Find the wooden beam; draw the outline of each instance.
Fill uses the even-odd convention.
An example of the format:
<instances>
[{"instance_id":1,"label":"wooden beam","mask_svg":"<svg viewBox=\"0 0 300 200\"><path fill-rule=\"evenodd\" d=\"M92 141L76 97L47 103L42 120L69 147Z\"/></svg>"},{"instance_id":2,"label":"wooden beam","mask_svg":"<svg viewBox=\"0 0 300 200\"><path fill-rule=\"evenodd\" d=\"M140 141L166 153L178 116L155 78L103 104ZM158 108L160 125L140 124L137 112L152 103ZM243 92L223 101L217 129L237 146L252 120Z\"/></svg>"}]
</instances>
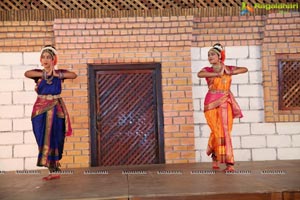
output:
<instances>
[{"instance_id":1,"label":"wooden beam","mask_svg":"<svg viewBox=\"0 0 300 200\"><path fill-rule=\"evenodd\" d=\"M58 10L64 10L54 2L50 2L50 4L56 8ZM65 5L64 3L63 5Z\"/></svg>"},{"instance_id":2,"label":"wooden beam","mask_svg":"<svg viewBox=\"0 0 300 200\"><path fill-rule=\"evenodd\" d=\"M126 3L126 0L124 3L124 0L122 1L118 1L122 3L121 4L125 6L127 9L126 10L131 10L130 6ZM119 8L121 10L125 10L123 9Z\"/></svg>"},{"instance_id":3,"label":"wooden beam","mask_svg":"<svg viewBox=\"0 0 300 200\"><path fill-rule=\"evenodd\" d=\"M86 10L86 8L84 8L80 3L79 4L77 0L73 0L74 4L76 4L79 8L80 6L81 10ZM73 5L75 11L76 8L75 5L74 7ZM88 9L89 9L89 8L88 7Z\"/></svg>"},{"instance_id":4,"label":"wooden beam","mask_svg":"<svg viewBox=\"0 0 300 200\"><path fill-rule=\"evenodd\" d=\"M32 4L31 5L32 10L39 10L37 7Z\"/></svg>"},{"instance_id":5,"label":"wooden beam","mask_svg":"<svg viewBox=\"0 0 300 200\"><path fill-rule=\"evenodd\" d=\"M202 0L195 0L195 3L196 7L200 7L199 8L202 7L207 8L208 7L206 3ZM199 5L200 2L200 6Z\"/></svg>"},{"instance_id":6,"label":"wooden beam","mask_svg":"<svg viewBox=\"0 0 300 200\"><path fill-rule=\"evenodd\" d=\"M135 4L134 4L132 0L124 0L127 2L131 5L137 10L141 9ZM135 0L134 2L136 2Z\"/></svg>"},{"instance_id":7,"label":"wooden beam","mask_svg":"<svg viewBox=\"0 0 300 200\"><path fill-rule=\"evenodd\" d=\"M22 4L17 1L14 1L15 5L16 3L18 7L18 9L23 9L24 11L25 8Z\"/></svg>"},{"instance_id":8,"label":"wooden beam","mask_svg":"<svg viewBox=\"0 0 300 200\"><path fill-rule=\"evenodd\" d=\"M163 9L159 4L154 1L156 0L151 0L149 1L160 9Z\"/></svg>"},{"instance_id":9,"label":"wooden beam","mask_svg":"<svg viewBox=\"0 0 300 200\"><path fill-rule=\"evenodd\" d=\"M103 1L110 6L113 10L119 10L117 8L108 1L106 0ZM100 0L96 1L98 2Z\"/></svg>"},{"instance_id":10,"label":"wooden beam","mask_svg":"<svg viewBox=\"0 0 300 200\"><path fill-rule=\"evenodd\" d=\"M47 6L47 8L52 9L50 10L55 10L49 3L44 0L40 0L43 4Z\"/></svg>"},{"instance_id":11,"label":"wooden beam","mask_svg":"<svg viewBox=\"0 0 300 200\"><path fill-rule=\"evenodd\" d=\"M194 6L194 1L192 0L181 0L186 4L187 4L189 8L195 7ZM193 6L190 6L191 5Z\"/></svg>"},{"instance_id":12,"label":"wooden beam","mask_svg":"<svg viewBox=\"0 0 300 200\"><path fill-rule=\"evenodd\" d=\"M175 3L169 0L164 1L169 3L169 5L173 4L174 5L174 7L178 8L181 7L176 4L177 3L174 4Z\"/></svg>"},{"instance_id":13,"label":"wooden beam","mask_svg":"<svg viewBox=\"0 0 300 200\"><path fill-rule=\"evenodd\" d=\"M104 8L107 10L109 10L109 8L100 1L97 1L97 3L98 3ZM98 7L99 8L97 4L96 4L91 0L86 0L95 7Z\"/></svg>"},{"instance_id":14,"label":"wooden beam","mask_svg":"<svg viewBox=\"0 0 300 200\"><path fill-rule=\"evenodd\" d=\"M3 3L5 2L0 1L1 8L2 7L4 7L4 9L0 9L4 11L6 10L9 11L7 10L12 10L8 7L7 6L7 5Z\"/></svg>"},{"instance_id":15,"label":"wooden beam","mask_svg":"<svg viewBox=\"0 0 300 200\"><path fill-rule=\"evenodd\" d=\"M58 4L64 8L58 9L61 10L68 10L69 8L65 5L66 4L60 1L60 4Z\"/></svg>"},{"instance_id":16,"label":"wooden beam","mask_svg":"<svg viewBox=\"0 0 300 200\"><path fill-rule=\"evenodd\" d=\"M3 3L6 3L10 5L11 6L13 10L19 10L15 5L8 0L7 0ZM10 8L9 10L11 10Z\"/></svg>"},{"instance_id":17,"label":"wooden beam","mask_svg":"<svg viewBox=\"0 0 300 200\"><path fill-rule=\"evenodd\" d=\"M143 3L142 4L140 0L133 0L142 7L145 9L143 10L148 10L150 8L146 7Z\"/></svg>"}]
</instances>

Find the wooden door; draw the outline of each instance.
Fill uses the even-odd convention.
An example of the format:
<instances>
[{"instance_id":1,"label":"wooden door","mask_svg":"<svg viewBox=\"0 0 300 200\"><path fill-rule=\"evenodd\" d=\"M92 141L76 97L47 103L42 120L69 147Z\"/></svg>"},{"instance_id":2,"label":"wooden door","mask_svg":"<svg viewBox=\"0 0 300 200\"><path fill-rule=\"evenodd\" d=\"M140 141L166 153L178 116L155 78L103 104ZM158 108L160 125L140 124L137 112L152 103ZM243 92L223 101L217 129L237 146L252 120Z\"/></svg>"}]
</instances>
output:
<instances>
[{"instance_id":1,"label":"wooden door","mask_svg":"<svg viewBox=\"0 0 300 200\"><path fill-rule=\"evenodd\" d=\"M148 64L146 65L128 65L90 66L94 69L92 72L93 79L91 84L94 84L94 95L91 95L95 101L91 110L93 121L92 126L95 128L93 138L97 141L90 141L95 143L91 152L94 154L94 162L92 159L92 165L103 166L148 164L164 163L162 115L161 96L160 65L154 64Z\"/></svg>"}]
</instances>

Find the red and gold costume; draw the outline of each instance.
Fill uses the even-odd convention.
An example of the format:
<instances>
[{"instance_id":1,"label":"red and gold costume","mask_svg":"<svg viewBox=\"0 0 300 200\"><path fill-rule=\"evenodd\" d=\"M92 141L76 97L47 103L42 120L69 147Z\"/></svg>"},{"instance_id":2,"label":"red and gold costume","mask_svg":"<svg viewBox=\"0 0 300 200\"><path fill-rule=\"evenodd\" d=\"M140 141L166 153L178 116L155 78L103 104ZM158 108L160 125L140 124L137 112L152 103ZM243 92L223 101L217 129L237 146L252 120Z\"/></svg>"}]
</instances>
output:
<instances>
[{"instance_id":1,"label":"red and gold costume","mask_svg":"<svg viewBox=\"0 0 300 200\"><path fill-rule=\"evenodd\" d=\"M209 138L207 150L207 155L212 155L213 160L218 162L234 165L234 160L231 137L232 126L233 122L233 118L240 118L243 116L239 106L230 90L231 82L231 75L224 74L220 77L206 78L208 86L208 92L206 95L204 105L204 111L207 122L211 130L210 138ZM203 71L210 72L214 72L213 67L205 67ZM225 66L232 71L236 68L233 66Z\"/></svg>"}]
</instances>

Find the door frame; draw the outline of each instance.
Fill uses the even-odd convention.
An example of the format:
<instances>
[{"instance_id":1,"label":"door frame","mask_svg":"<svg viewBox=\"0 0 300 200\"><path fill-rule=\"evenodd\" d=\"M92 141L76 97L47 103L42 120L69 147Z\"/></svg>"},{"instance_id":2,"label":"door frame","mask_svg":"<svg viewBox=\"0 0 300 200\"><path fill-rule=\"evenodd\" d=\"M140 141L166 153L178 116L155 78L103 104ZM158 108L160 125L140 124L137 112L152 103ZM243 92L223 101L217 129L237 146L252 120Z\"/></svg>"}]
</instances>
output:
<instances>
[{"instance_id":1,"label":"door frame","mask_svg":"<svg viewBox=\"0 0 300 200\"><path fill-rule=\"evenodd\" d=\"M159 164L165 164L164 141L164 132L163 109L162 93L161 74L161 63L142 63L126 64L120 63L118 64L88 64L88 81L89 85L88 88L89 92L89 96L90 124L89 128L90 132L90 144L91 162L91 166L98 166L99 160L99 156L96 129L97 131L97 126L96 101L96 90L95 86L96 72L99 71L106 71L127 70L143 70L150 69L155 71L156 81L156 96L157 108L156 106L157 120L158 120L156 125L158 136L158 150L159 148L158 156Z\"/></svg>"}]
</instances>

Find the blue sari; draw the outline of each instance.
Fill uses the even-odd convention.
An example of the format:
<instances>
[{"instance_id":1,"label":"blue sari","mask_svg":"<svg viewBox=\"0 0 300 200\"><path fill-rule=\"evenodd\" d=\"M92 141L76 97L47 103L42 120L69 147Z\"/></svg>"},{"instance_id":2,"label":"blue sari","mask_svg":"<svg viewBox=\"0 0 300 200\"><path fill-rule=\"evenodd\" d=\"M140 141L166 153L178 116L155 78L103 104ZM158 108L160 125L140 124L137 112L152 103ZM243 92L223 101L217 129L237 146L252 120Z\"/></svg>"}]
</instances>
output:
<instances>
[{"instance_id":1,"label":"blue sari","mask_svg":"<svg viewBox=\"0 0 300 200\"><path fill-rule=\"evenodd\" d=\"M71 135L72 131L69 116L65 105L63 101L60 97L61 90L62 80L54 76L50 83L43 79L36 80L36 91L38 95L37 99L33 107L32 116L32 121L33 131L39 148L39 152L38 157L37 166L44 166L50 168L56 169L60 166L59 161L62 157L64 145L65 136Z\"/></svg>"}]
</instances>

